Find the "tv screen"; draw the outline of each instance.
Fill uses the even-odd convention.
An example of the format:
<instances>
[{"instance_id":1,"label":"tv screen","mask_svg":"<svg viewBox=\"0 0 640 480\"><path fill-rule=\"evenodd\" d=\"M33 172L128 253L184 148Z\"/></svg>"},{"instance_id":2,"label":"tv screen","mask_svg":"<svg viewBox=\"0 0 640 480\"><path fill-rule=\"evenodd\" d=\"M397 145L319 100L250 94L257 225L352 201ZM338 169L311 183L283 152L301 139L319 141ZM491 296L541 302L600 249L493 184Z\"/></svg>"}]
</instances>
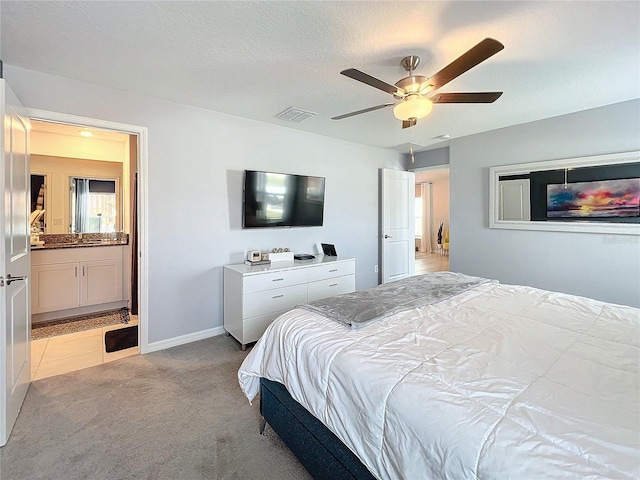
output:
<instances>
[{"instance_id":1,"label":"tv screen","mask_svg":"<svg viewBox=\"0 0 640 480\"><path fill-rule=\"evenodd\" d=\"M319 177L246 170L244 178L243 221L243 228L276 227L316 226L323 226L323 218L325 183L325 178Z\"/></svg>"}]
</instances>

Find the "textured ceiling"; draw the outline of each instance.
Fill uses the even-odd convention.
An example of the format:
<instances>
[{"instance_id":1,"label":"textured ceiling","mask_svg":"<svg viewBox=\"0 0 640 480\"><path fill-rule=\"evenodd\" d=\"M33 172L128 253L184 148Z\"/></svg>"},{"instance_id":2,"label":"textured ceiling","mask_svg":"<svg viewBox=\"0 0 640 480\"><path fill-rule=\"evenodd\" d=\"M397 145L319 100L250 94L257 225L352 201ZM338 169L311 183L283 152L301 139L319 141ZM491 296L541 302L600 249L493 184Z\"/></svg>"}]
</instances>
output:
<instances>
[{"instance_id":1,"label":"textured ceiling","mask_svg":"<svg viewBox=\"0 0 640 480\"><path fill-rule=\"evenodd\" d=\"M1 57L6 64L101 84L156 97L378 147L397 148L410 142L427 146L443 143L437 136L448 134L453 138L640 97L640 2L532 1L320 2L212 2L173 1L43 2L1 0ZM399 63L403 55L418 54L422 59L416 73L429 77L487 36L503 42L505 49L443 87L440 92L505 91L497 103L486 105L435 105L433 113L410 129L403 130L389 108L334 122L330 117L392 101L392 96L339 74L341 70L354 67L392 84L406 75ZM274 115L291 106L319 113L300 125L276 119Z\"/></svg>"}]
</instances>

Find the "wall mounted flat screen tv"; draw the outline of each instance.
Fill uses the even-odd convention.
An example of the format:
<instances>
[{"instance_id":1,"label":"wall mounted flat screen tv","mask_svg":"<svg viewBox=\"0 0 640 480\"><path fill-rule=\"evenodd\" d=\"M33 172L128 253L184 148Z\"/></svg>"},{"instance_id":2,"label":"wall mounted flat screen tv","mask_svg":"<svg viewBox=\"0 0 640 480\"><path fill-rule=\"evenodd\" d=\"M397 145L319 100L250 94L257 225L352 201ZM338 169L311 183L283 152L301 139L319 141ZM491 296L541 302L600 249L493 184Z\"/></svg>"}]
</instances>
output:
<instances>
[{"instance_id":1,"label":"wall mounted flat screen tv","mask_svg":"<svg viewBox=\"0 0 640 480\"><path fill-rule=\"evenodd\" d=\"M325 185L325 178L321 177L287 174L261 171L245 170L244 179L243 208L243 228L278 227L323 226L323 220Z\"/></svg>"}]
</instances>

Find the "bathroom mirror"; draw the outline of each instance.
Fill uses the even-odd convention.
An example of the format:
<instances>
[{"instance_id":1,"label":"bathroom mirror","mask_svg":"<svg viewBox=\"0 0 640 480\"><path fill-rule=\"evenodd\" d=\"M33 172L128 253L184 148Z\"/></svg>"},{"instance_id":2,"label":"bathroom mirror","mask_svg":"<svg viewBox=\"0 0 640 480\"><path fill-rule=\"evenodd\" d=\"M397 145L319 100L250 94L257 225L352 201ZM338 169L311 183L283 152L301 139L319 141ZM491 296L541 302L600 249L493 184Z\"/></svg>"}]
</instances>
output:
<instances>
[{"instance_id":1,"label":"bathroom mirror","mask_svg":"<svg viewBox=\"0 0 640 480\"><path fill-rule=\"evenodd\" d=\"M114 224L112 209L108 213L100 206L100 211L95 211L84 218L94 217L90 222L84 224L88 230L84 232L79 232L83 227L75 220L73 212L77 203L72 184L72 179L85 179L91 181L106 181L110 183L105 192L93 192L109 195L113 198L115 187L115 225L116 231L123 231L126 219L125 210L127 197L124 193L123 172L122 162L114 162L58 157L47 155L31 154L31 173L32 177L31 198L32 212L39 204L38 198L42 180L44 176L45 192L43 207L45 211L44 220L39 233L52 234L85 233L96 232L99 227L103 233L106 227L109 232ZM106 190L94 183L92 190ZM97 225L97 213L101 213L100 225ZM109 216L109 223L105 223Z\"/></svg>"},{"instance_id":2,"label":"bathroom mirror","mask_svg":"<svg viewBox=\"0 0 640 480\"><path fill-rule=\"evenodd\" d=\"M490 168L490 181L489 228L582 232L640 235L640 152L631 152L539 162Z\"/></svg>"},{"instance_id":3,"label":"bathroom mirror","mask_svg":"<svg viewBox=\"0 0 640 480\"><path fill-rule=\"evenodd\" d=\"M101 178L69 177L69 203L70 233L112 233L121 231L120 199L118 179Z\"/></svg>"}]
</instances>

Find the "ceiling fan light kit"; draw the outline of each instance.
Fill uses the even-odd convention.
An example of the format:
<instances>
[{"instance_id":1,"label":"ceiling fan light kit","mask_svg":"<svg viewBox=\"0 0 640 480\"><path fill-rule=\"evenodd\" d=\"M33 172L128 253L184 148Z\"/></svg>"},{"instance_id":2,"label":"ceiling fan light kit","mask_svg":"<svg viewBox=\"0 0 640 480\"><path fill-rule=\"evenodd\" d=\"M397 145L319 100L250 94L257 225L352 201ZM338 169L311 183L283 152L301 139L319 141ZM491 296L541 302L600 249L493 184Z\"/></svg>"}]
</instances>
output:
<instances>
[{"instance_id":1,"label":"ceiling fan light kit","mask_svg":"<svg viewBox=\"0 0 640 480\"><path fill-rule=\"evenodd\" d=\"M426 116L432 111L433 103L430 99L418 94L411 94L395 105L393 111L396 118L400 120L409 120L413 118L417 120Z\"/></svg>"},{"instance_id":2,"label":"ceiling fan light kit","mask_svg":"<svg viewBox=\"0 0 640 480\"><path fill-rule=\"evenodd\" d=\"M392 85L356 69L350 68L339 73L393 95L398 101L394 103L388 103L337 116L331 119L338 120L392 106L396 119L402 120L402 128L407 128L415 125L417 120L426 116L431 112L434 103L491 103L495 101L501 96L502 92L444 93L434 93L435 91L475 66L502 50L504 46L497 40L490 38L485 39L429 78L418 75L413 75L413 71L420 63L419 57L414 55L402 58L401 65L410 75Z\"/></svg>"}]
</instances>

